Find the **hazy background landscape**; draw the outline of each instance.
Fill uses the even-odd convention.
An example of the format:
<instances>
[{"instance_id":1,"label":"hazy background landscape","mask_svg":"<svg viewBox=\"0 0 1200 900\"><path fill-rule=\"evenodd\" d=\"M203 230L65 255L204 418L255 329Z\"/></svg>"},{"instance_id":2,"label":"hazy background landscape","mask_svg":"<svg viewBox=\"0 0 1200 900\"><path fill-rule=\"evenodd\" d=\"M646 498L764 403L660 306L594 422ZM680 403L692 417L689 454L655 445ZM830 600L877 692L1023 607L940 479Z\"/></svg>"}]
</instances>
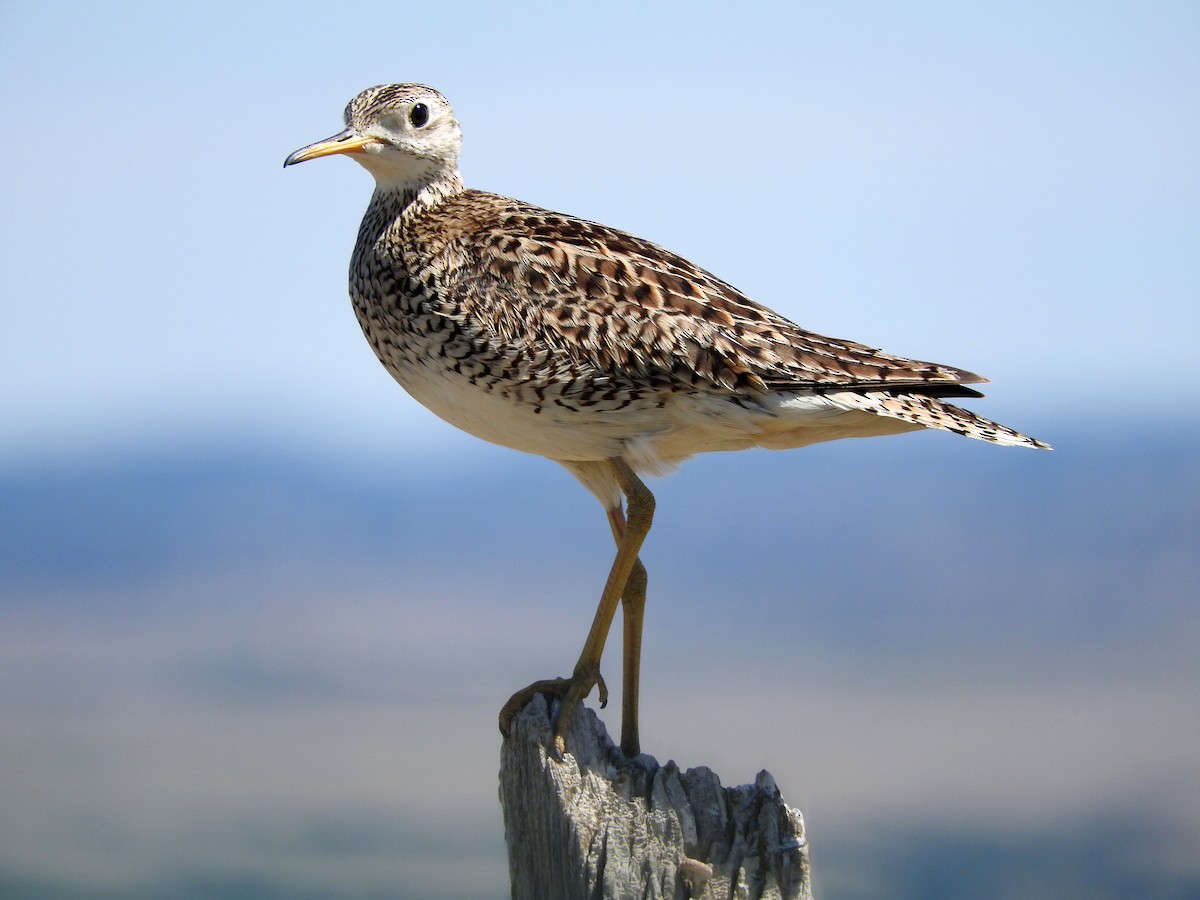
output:
<instances>
[{"instance_id":1,"label":"hazy background landscape","mask_svg":"<svg viewBox=\"0 0 1200 900\"><path fill-rule=\"evenodd\" d=\"M19 898L507 897L507 875L496 789L498 707L517 686L570 670L611 556L603 513L563 470L461 436L409 401L372 359L345 300L345 266L370 180L340 159L281 172L287 152L339 129L341 106L363 86L420 79L446 91L464 123L466 181L623 227L681 251L806 327L977 370L996 382L973 408L1055 444L1053 454L998 448L936 434L695 460L654 487L660 503L650 543L642 744L660 760L713 767L731 785L768 768L809 825L819 897L1200 897L1200 428L1192 383L1200 303L1200 11L1191 3L680 5L599 10L518 4L360 5L350 11L299 4L107 7L13 3L0 7L4 242L0 248L0 896Z\"/></svg>"}]
</instances>

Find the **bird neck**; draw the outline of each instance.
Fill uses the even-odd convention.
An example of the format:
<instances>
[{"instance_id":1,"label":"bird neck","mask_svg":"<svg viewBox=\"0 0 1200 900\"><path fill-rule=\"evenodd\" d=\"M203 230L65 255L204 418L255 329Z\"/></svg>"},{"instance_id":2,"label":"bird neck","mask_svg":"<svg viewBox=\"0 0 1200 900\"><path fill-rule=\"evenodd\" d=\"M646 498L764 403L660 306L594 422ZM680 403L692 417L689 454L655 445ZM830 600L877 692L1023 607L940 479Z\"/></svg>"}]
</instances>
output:
<instances>
[{"instance_id":1,"label":"bird neck","mask_svg":"<svg viewBox=\"0 0 1200 900\"><path fill-rule=\"evenodd\" d=\"M454 195L462 192L465 188L460 176L454 171L424 180L388 183L378 182L371 205L385 205L401 212L414 212L431 207Z\"/></svg>"}]
</instances>

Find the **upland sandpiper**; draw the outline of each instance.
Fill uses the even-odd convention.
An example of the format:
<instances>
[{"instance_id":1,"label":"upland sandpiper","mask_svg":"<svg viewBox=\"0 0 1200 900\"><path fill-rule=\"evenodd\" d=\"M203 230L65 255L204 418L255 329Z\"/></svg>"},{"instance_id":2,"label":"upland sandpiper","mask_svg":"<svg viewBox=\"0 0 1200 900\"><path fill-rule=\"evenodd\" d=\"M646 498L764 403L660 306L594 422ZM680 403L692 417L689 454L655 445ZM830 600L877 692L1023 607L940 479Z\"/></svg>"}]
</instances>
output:
<instances>
[{"instance_id":1,"label":"upland sandpiper","mask_svg":"<svg viewBox=\"0 0 1200 900\"><path fill-rule=\"evenodd\" d=\"M373 174L376 186L358 233L350 267L350 295L365 336L387 370L418 401L450 423L487 441L546 457L565 465L604 506L618 550L573 676L537 682L514 695L501 711L501 728L538 691L560 698L553 741L559 753L572 709L598 685L602 704L608 695L600 673L601 652L619 604L625 631L621 750L638 754L638 678L646 573L637 555L651 524L655 500L639 476L664 474L695 453L757 447L784 449L837 439L939 429L999 444L1043 448L1047 445L946 402L944 398L982 396L967 385L987 380L959 368L894 356L864 345L810 333L675 253L624 232L499 195L465 188L459 172L460 128L449 103L437 90L416 83L370 87L347 104L342 132L290 154L285 165L334 154L347 154Z\"/></svg>"}]
</instances>

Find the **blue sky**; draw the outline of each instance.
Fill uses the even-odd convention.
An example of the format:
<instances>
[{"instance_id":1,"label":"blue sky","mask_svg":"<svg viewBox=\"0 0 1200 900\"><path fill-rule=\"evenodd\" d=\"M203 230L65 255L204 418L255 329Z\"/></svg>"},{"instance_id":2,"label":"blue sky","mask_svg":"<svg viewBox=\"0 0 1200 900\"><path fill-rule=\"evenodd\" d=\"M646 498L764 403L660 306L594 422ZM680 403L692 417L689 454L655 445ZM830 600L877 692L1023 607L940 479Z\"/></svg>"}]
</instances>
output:
<instances>
[{"instance_id":1,"label":"blue sky","mask_svg":"<svg viewBox=\"0 0 1200 900\"><path fill-rule=\"evenodd\" d=\"M620 226L676 249L809 328L980 371L996 382L980 410L1028 429L1066 417L1168 417L1197 407L1185 390L1196 356L1200 229L1200 10L1192 3L653 4L650 8L520 4L358 4L351 10L326 4L8 4L0 12L0 96L7 111L0 151L5 238L0 247L0 366L5 424L0 461L79 455L234 434L338 446L352 453L459 449L467 443L400 394L367 351L346 302L345 267L370 178L344 159L282 171L287 152L339 128L341 106L362 87L383 81L424 80L448 94L464 124L467 183Z\"/></svg>"}]
</instances>

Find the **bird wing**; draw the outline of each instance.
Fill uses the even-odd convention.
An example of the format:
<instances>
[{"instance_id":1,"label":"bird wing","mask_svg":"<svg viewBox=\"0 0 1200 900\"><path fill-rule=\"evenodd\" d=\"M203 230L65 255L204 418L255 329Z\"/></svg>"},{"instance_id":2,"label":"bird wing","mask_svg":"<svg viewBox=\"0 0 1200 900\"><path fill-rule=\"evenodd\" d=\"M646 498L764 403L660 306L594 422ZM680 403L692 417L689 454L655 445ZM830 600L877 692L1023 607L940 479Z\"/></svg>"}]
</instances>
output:
<instances>
[{"instance_id":1,"label":"bird wing","mask_svg":"<svg viewBox=\"0 0 1200 900\"><path fill-rule=\"evenodd\" d=\"M604 373L623 373L703 390L764 391L897 390L941 396L980 396L964 384L986 382L981 376L954 367L899 357L859 343L826 337L806 330L749 298L728 283L662 247L613 228L494 196L471 191L472 239L454 242L460 296L456 303L481 328L510 346L522 342L569 356L575 362ZM487 215L479 219L480 199L492 201Z\"/></svg>"}]
</instances>

